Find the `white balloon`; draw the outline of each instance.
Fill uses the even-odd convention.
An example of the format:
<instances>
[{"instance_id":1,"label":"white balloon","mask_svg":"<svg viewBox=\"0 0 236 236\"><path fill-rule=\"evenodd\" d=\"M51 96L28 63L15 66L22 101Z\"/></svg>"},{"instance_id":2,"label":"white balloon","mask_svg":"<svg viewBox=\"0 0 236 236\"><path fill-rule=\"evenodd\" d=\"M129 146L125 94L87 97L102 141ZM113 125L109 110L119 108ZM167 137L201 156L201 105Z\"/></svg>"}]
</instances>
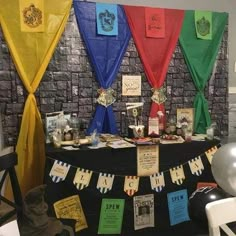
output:
<instances>
[{"instance_id":1,"label":"white balloon","mask_svg":"<svg viewBox=\"0 0 236 236\"><path fill-rule=\"evenodd\" d=\"M236 196L236 143L228 143L219 148L213 156L211 166L212 173L215 180L218 185L226 192L232 195L232 196Z\"/></svg>"}]
</instances>

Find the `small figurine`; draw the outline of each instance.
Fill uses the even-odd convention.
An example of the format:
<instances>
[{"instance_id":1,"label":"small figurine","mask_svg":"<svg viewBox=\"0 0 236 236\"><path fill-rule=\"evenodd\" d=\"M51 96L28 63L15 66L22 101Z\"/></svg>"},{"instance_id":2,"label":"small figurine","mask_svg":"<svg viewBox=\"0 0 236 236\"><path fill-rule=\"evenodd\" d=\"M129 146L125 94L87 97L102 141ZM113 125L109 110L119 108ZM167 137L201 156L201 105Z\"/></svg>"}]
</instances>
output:
<instances>
[{"instance_id":1,"label":"small figurine","mask_svg":"<svg viewBox=\"0 0 236 236\"><path fill-rule=\"evenodd\" d=\"M67 141L71 141L72 139L72 128L68 127L70 126L68 125L67 124L64 130L64 140Z\"/></svg>"}]
</instances>

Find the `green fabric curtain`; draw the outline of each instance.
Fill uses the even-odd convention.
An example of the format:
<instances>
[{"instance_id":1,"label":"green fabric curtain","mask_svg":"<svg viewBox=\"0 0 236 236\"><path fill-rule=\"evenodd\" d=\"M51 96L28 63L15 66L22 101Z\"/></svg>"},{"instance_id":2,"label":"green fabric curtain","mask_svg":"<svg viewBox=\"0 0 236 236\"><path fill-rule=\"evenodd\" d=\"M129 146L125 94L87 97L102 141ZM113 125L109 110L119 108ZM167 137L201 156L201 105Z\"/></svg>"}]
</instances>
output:
<instances>
[{"instance_id":1,"label":"green fabric curtain","mask_svg":"<svg viewBox=\"0 0 236 236\"><path fill-rule=\"evenodd\" d=\"M195 110L194 131L197 133L205 133L207 127L211 125L211 120L210 115L208 109L208 103L204 95L204 90L205 86L211 75L219 48L228 19L228 13L220 13L212 12L212 40L205 40L197 38L195 26L194 11L189 10L185 12L185 16L180 37L179 39L186 63L188 67L197 90L197 93L195 97L193 106Z\"/></svg>"}]
</instances>

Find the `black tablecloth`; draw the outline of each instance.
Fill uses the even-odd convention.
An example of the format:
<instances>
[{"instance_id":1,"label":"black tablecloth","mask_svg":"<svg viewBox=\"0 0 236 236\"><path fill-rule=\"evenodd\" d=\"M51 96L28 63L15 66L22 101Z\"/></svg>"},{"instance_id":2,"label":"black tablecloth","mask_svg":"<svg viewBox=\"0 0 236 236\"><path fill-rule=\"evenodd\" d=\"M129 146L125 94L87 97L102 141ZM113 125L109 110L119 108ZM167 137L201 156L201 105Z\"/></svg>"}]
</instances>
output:
<instances>
[{"instance_id":1,"label":"black tablecloth","mask_svg":"<svg viewBox=\"0 0 236 236\"><path fill-rule=\"evenodd\" d=\"M196 235L208 230L201 227L194 222L190 221L179 224L171 227L170 225L167 201L167 193L187 188L188 196L195 190L198 182L214 182L207 157L203 153L214 146L220 146L218 139L211 141L193 141L188 143L178 144L159 144L159 172L164 171L165 183L165 187L159 194L151 189L149 177L141 177L139 183L139 191L134 195L140 195L153 193L155 202L155 227L134 231L133 202L133 197L129 197L124 191L124 175L137 175L136 148L113 149L109 148L95 149L89 149L85 147L75 151L68 151L61 148L57 150L51 146L46 146L46 156L45 177L44 181L47 185L46 196L46 200L49 206L49 215L54 216L53 203L66 197L73 195L78 194L80 198L88 224L88 229L81 230L78 235L86 235L90 236L97 235L98 224L100 214L101 200L104 198L118 198L125 199L125 205L124 216L121 235L176 235L187 236ZM59 160L72 165L65 180L54 184L48 175L55 160ZM82 190L78 191L73 184L73 180L76 172L76 166L93 171L93 174L89 186ZM102 195L96 188L99 173L109 173L115 175L112 190ZM182 185L177 185L171 182L171 178L168 170L179 165L183 165L185 176L186 178ZM200 155L204 166L204 170L201 176L192 175L187 162Z\"/></svg>"}]
</instances>

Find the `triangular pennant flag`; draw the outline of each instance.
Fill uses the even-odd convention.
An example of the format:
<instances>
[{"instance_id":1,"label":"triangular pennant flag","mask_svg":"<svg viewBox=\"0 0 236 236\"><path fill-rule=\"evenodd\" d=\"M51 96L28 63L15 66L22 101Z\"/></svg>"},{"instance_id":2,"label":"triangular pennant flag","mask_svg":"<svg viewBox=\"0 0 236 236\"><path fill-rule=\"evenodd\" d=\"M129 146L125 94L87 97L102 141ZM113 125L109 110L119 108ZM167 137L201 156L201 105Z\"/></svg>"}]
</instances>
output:
<instances>
[{"instance_id":1,"label":"triangular pennant flag","mask_svg":"<svg viewBox=\"0 0 236 236\"><path fill-rule=\"evenodd\" d=\"M189 161L188 162L188 163L190 167L191 173L194 175L200 176L201 175L203 170L204 170L204 167L200 156L199 156L197 157L196 157L193 159Z\"/></svg>"},{"instance_id":2,"label":"triangular pennant flag","mask_svg":"<svg viewBox=\"0 0 236 236\"><path fill-rule=\"evenodd\" d=\"M196 30L197 38L201 39L205 39L210 40L212 39L212 12L208 11L199 11L195 10L195 26Z\"/></svg>"},{"instance_id":3,"label":"triangular pennant flag","mask_svg":"<svg viewBox=\"0 0 236 236\"><path fill-rule=\"evenodd\" d=\"M83 169L81 168L77 168L77 170L74 178L73 183L79 191L80 190L81 190L89 185L92 174L92 171Z\"/></svg>"},{"instance_id":4,"label":"triangular pennant flag","mask_svg":"<svg viewBox=\"0 0 236 236\"><path fill-rule=\"evenodd\" d=\"M211 148L205 152L205 154L207 157L210 164L212 163L212 160L213 156L218 149L217 146L215 146Z\"/></svg>"},{"instance_id":5,"label":"triangular pennant flag","mask_svg":"<svg viewBox=\"0 0 236 236\"><path fill-rule=\"evenodd\" d=\"M55 160L50 172L49 175L52 179L53 182L57 183L65 180L65 179L70 168L70 165L61 161L57 160Z\"/></svg>"},{"instance_id":6,"label":"triangular pennant flag","mask_svg":"<svg viewBox=\"0 0 236 236\"><path fill-rule=\"evenodd\" d=\"M201 40L196 37L195 23L194 18L194 11L190 10L186 10L179 40L184 57L186 63L197 91L194 100L193 105L194 109L194 129L195 133L206 133L206 128L210 126L211 122L211 119L209 111L208 104L203 92L206 85L211 76L219 50L220 46L228 19L228 13L218 12L212 12L212 40Z\"/></svg>"},{"instance_id":7,"label":"triangular pennant flag","mask_svg":"<svg viewBox=\"0 0 236 236\"><path fill-rule=\"evenodd\" d=\"M146 36L145 7L141 6L132 6L124 5L123 8L124 8L133 38L144 68L145 74L152 88L153 94L154 95L152 100L154 101L151 106L150 117L156 117L158 111L162 111L164 115L165 113L164 104L165 96L163 87L169 65L171 59L177 43L181 29L182 24L184 16L184 11L175 9L165 9L165 38L155 38ZM165 120L165 117L162 118Z\"/></svg>"},{"instance_id":8,"label":"triangular pennant flag","mask_svg":"<svg viewBox=\"0 0 236 236\"><path fill-rule=\"evenodd\" d=\"M183 171L183 166L181 165L170 169L170 173L172 181L172 182L178 185L181 185L183 182L185 178L184 169Z\"/></svg>"},{"instance_id":9,"label":"triangular pennant flag","mask_svg":"<svg viewBox=\"0 0 236 236\"><path fill-rule=\"evenodd\" d=\"M96 4L97 29L97 33L101 35L118 35L118 24L117 9L117 5L115 4L97 3Z\"/></svg>"},{"instance_id":10,"label":"triangular pennant flag","mask_svg":"<svg viewBox=\"0 0 236 236\"><path fill-rule=\"evenodd\" d=\"M135 176L125 176L124 191L125 192L130 196L133 196L135 192L136 193L138 191L139 185L139 177Z\"/></svg>"},{"instance_id":11,"label":"triangular pennant flag","mask_svg":"<svg viewBox=\"0 0 236 236\"><path fill-rule=\"evenodd\" d=\"M162 190L165 186L164 174L162 171L161 173L157 173L150 176L150 181L152 190L155 190L157 192L161 192Z\"/></svg>"},{"instance_id":12,"label":"triangular pennant flag","mask_svg":"<svg viewBox=\"0 0 236 236\"><path fill-rule=\"evenodd\" d=\"M41 115L38 109L37 102L34 94L38 87L56 47L65 28L66 23L69 16L72 2L71 0L61 0L39 1L44 3L44 32L21 32L20 19L19 1L11 0L0 0L0 21L2 30L18 74L27 91L28 95L25 105L21 123L21 126L17 142L16 150L18 157L18 164L16 168L18 179L20 183L22 194L26 193L33 187L43 183L42 182L44 172L45 154L45 137Z\"/></svg>"},{"instance_id":13,"label":"triangular pennant flag","mask_svg":"<svg viewBox=\"0 0 236 236\"><path fill-rule=\"evenodd\" d=\"M113 183L114 177L115 176L111 174L101 173L100 172L97 184L97 188L100 192L104 194L105 193L107 193L110 189L111 191Z\"/></svg>"},{"instance_id":14,"label":"triangular pennant flag","mask_svg":"<svg viewBox=\"0 0 236 236\"><path fill-rule=\"evenodd\" d=\"M96 22L96 3L78 0L74 0L73 3L75 13L81 36L84 41L90 61L96 75L96 79L100 87L98 91L99 95L98 102L95 113L87 131L88 134L92 133L96 128L99 133L109 133L114 134L118 133L115 118L112 107L112 103L114 102L114 92L111 88L113 82L117 77L118 72L129 42L131 35L129 27L127 23L124 11L122 5L117 5L117 12L118 32L118 36L97 35Z\"/></svg>"}]
</instances>

